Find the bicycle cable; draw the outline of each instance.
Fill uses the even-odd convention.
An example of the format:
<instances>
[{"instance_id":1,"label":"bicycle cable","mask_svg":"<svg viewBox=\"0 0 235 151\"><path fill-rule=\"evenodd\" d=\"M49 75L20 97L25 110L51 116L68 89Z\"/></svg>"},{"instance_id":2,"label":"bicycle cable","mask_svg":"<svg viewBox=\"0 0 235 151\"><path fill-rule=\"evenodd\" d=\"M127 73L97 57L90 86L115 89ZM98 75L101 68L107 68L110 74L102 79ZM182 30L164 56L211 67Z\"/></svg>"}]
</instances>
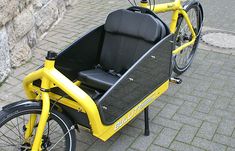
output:
<instances>
[{"instance_id":1,"label":"bicycle cable","mask_svg":"<svg viewBox=\"0 0 235 151\"><path fill-rule=\"evenodd\" d=\"M136 0L133 0L135 5L136 7L137 5Z\"/></svg>"},{"instance_id":2,"label":"bicycle cable","mask_svg":"<svg viewBox=\"0 0 235 151\"><path fill-rule=\"evenodd\" d=\"M155 9L156 1L154 0L153 1L153 12Z\"/></svg>"},{"instance_id":3,"label":"bicycle cable","mask_svg":"<svg viewBox=\"0 0 235 151\"><path fill-rule=\"evenodd\" d=\"M134 6L134 4L129 0L128 0L131 5Z\"/></svg>"},{"instance_id":4,"label":"bicycle cable","mask_svg":"<svg viewBox=\"0 0 235 151\"><path fill-rule=\"evenodd\" d=\"M152 10L152 7L151 0L148 0L149 5L149 9Z\"/></svg>"}]
</instances>

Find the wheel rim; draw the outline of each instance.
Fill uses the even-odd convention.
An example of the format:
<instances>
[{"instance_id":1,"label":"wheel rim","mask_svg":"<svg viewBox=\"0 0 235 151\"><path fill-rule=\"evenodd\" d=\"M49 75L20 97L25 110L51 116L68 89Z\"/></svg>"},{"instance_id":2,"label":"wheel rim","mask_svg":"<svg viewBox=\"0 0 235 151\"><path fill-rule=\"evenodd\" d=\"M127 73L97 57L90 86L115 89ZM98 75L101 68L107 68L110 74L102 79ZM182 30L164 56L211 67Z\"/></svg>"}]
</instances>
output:
<instances>
[{"instance_id":1,"label":"wheel rim","mask_svg":"<svg viewBox=\"0 0 235 151\"><path fill-rule=\"evenodd\" d=\"M3 125L0 129L0 150L3 151L12 151L10 150L19 151L27 151L31 150L31 146L32 146L36 131L40 115L37 115L36 123L33 130L32 135L27 142L24 138L25 126L28 120L29 120L30 114L23 114L19 116L14 118L13 118ZM66 137L64 137L64 133L62 128L61 128L56 120L50 119L46 126L43 134L42 143L42 150L46 151L53 150L66 150Z\"/></svg>"},{"instance_id":2,"label":"wheel rim","mask_svg":"<svg viewBox=\"0 0 235 151\"><path fill-rule=\"evenodd\" d=\"M187 67L190 63L192 59L194 51L194 45L192 45L184 49L178 54L175 57L175 61L176 65L179 70L182 70ZM191 40L192 36L190 31L185 20L183 18L179 28L177 32L176 41L176 48L178 48L179 47L185 43L189 42ZM199 23L198 12L195 8L191 8L187 13L189 17L193 27L197 35L199 28L198 30Z\"/></svg>"}]
</instances>

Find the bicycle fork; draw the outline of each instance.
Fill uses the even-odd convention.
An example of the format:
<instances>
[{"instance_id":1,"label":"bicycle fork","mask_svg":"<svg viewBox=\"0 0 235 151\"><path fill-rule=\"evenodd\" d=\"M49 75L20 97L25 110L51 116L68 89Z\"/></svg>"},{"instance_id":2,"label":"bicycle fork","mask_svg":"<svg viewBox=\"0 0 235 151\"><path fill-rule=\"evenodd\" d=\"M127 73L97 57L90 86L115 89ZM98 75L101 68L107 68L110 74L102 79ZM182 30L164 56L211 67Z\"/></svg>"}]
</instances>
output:
<instances>
[{"instance_id":1,"label":"bicycle fork","mask_svg":"<svg viewBox=\"0 0 235 151\"><path fill-rule=\"evenodd\" d=\"M49 79L45 78L42 78L41 93L42 105L42 109L39 122L37 128L31 150L33 151L37 151L41 150L42 138L44 130L46 126L47 121L50 113L50 100L48 91L50 87L50 83ZM28 122L26 125L25 137L26 143L32 134L35 124L37 117L37 115L35 114L31 114Z\"/></svg>"}]
</instances>

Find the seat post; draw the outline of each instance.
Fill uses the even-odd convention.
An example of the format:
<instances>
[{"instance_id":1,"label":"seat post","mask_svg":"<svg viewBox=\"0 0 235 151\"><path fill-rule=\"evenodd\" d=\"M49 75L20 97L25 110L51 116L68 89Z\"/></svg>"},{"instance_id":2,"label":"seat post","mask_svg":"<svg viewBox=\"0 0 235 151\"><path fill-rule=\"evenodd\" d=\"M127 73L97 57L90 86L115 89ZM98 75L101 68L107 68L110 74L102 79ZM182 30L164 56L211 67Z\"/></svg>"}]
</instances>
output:
<instances>
[{"instance_id":1,"label":"seat post","mask_svg":"<svg viewBox=\"0 0 235 151\"><path fill-rule=\"evenodd\" d=\"M149 136L150 132L149 127L149 117L148 110L149 112L149 107L146 107L144 110L144 114L145 126L145 130L144 134L145 136Z\"/></svg>"}]
</instances>

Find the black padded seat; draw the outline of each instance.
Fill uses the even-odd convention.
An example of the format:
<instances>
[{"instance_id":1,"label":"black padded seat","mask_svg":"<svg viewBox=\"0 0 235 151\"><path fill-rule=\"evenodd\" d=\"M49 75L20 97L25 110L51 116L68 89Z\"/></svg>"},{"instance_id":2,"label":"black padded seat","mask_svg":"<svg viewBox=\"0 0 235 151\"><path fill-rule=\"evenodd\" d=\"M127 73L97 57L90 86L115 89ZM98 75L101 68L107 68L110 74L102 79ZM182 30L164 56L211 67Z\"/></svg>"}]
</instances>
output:
<instances>
[{"instance_id":1,"label":"black padded seat","mask_svg":"<svg viewBox=\"0 0 235 151\"><path fill-rule=\"evenodd\" d=\"M79 76L81 81L87 85L93 87L93 88L97 88L103 90L108 90L119 78L119 77L106 72L100 69L94 69L92 70L87 70L79 72Z\"/></svg>"},{"instance_id":2,"label":"black padded seat","mask_svg":"<svg viewBox=\"0 0 235 151\"><path fill-rule=\"evenodd\" d=\"M106 72L111 70L121 75L126 71L147 51L152 47L159 41L166 36L166 28L162 22L157 18L156 18L151 15L134 12L127 10L122 9L113 12L109 14L106 20L104 27L104 39L101 51L99 62L101 69L93 69L85 71L78 72L78 79L83 83L89 86L106 91L108 89L117 81L119 77Z\"/></svg>"}]
</instances>

